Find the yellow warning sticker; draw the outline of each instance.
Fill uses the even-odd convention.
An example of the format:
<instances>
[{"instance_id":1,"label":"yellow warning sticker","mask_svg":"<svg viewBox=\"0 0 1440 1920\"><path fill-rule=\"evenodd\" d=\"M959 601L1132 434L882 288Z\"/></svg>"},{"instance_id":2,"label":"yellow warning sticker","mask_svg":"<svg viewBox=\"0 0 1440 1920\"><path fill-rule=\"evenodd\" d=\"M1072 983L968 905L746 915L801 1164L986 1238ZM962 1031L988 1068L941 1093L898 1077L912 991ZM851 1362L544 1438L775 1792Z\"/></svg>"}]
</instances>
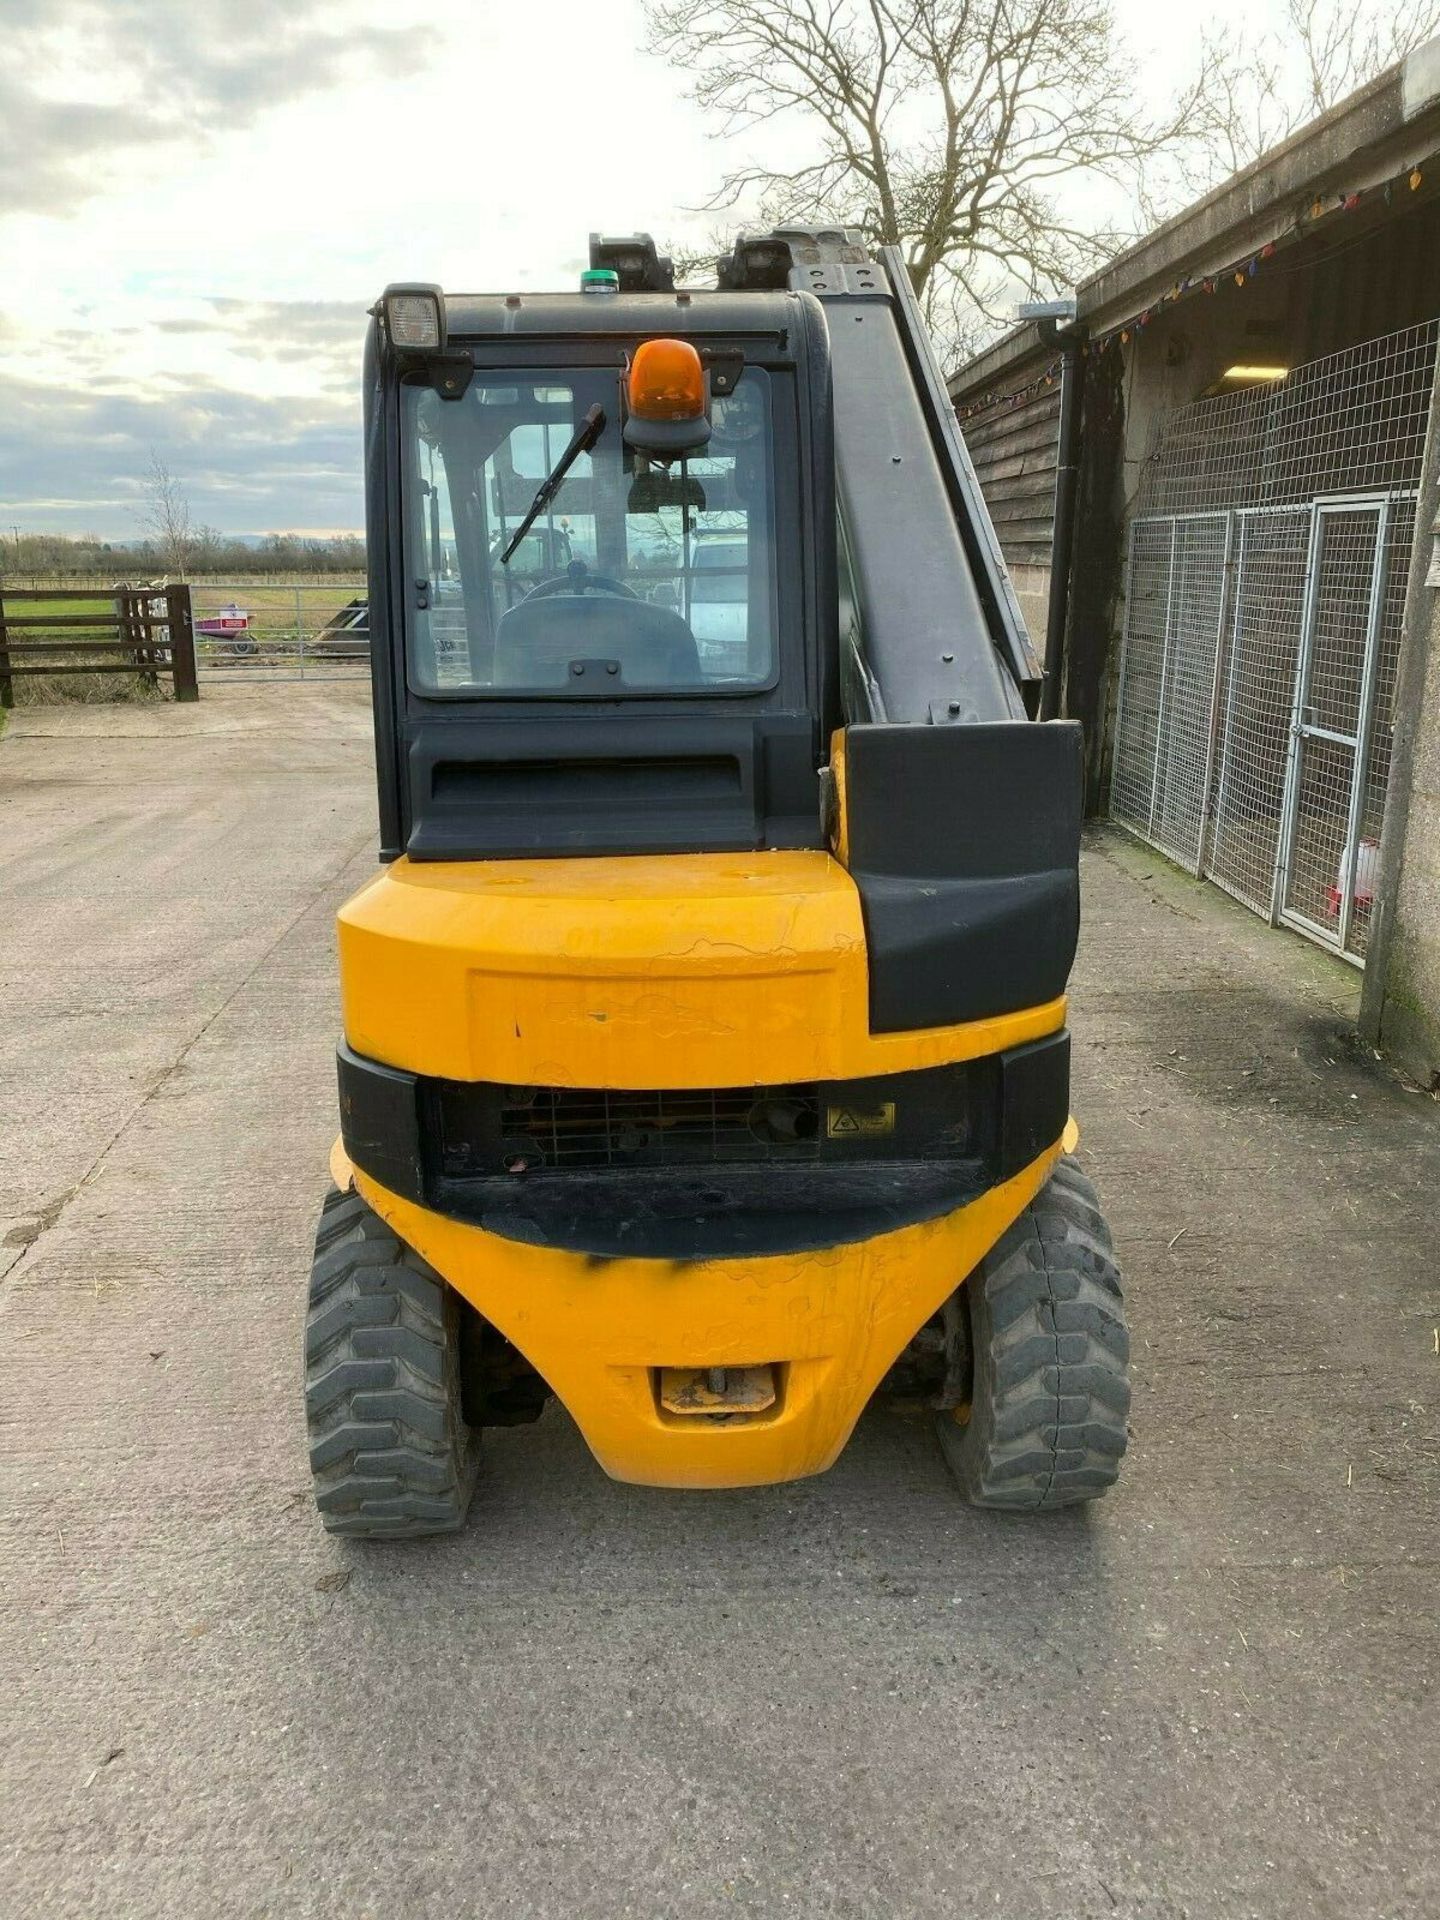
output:
<instances>
[{"instance_id":1,"label":"yellow warning sticker","mask_svg":"<svg viewBox=\"0 0 1440 1920\"><path fill-rule=\"evenodd\" d=\"M875 1107L833 1106L826 1109L826 1137L835 1138L892 1134L895 1126L895 1103L887 1102Z\"/></svg>"}]
</instances>

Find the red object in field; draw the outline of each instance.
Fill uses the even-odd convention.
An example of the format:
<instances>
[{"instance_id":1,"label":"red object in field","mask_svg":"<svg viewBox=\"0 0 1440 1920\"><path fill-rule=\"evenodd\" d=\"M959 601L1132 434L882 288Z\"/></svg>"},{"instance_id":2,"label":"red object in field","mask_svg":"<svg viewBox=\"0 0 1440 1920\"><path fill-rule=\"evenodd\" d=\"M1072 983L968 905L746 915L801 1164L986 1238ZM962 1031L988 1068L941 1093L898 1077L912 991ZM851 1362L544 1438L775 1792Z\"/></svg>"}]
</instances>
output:
<instances>
[{"instance_id":1,"label":"red object in field","mask_svg":"<svg viewBox=\"0 0 1440 1920\"><path fill-rule=\"evenodd\" d=\"M230 639L247 633L249 625L249 614L233 603L221 609L217 613L195 621L194 626L196 634L215 638Z\"/></svg>"}]
</instances>

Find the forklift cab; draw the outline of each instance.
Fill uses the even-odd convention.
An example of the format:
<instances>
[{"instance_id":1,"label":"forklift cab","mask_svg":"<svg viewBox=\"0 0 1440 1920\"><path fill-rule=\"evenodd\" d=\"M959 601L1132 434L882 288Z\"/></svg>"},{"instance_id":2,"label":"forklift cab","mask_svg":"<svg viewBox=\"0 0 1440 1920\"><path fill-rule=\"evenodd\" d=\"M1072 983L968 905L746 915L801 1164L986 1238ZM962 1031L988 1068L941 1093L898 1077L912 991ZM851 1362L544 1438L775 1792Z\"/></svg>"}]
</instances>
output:
<instances>
[{"instance_id":1,"label":"forklift cab","mask_svg":"<svg viewBox=\"0 0 1440 1920\"><path fill-rule=\"evenodd\" d=\"M677 290L648 240L592 241L592 271L577 293L447 296L431 286L392 286L374 309L365 358L367 510L382 871L340 911L340 1134L312 1279L309 1405L319 1504L335 1531L402 1535L460 1524L479 1430L562 1400L607 1472L653 1485L744 1486L823 1470L888 1371L917 1367L962 1488L983 1505L1061 1505L1109 1485L1123 1442L1123 1322L1095 1194L1072 1167L1065 987L1077 935L1081 765L1078 728L1033 721L1039 673L899 256L838 231L790 229L738 241L711 292ZM1045 1323L1013 1366L999 1350L1038 1314Z\"/></svg>"},{"instance_id":2,"label":"forklift cab","mask_svg":"<svg viewBox=\"0 0 1440 1920\"><path fill-rule=\"evenodd\" d=\"M370 336L371 518L383 527L388 640L375 645L382 812L387 855L475 858L563 850L601 855L823 844L816 769L841 710L833 624L835 547L828 352L818 303L785 293L706 301L695 296L610 291L445 302L445 350L397 350L382 307ZM627 380L640 347L668 333L692 347L703 384L697 445L640 448ZM598 423L510 554L506 551L570 443L592 417ZM488 805L456 804L458 790L480 779Z\"/></svg>"}]
</instances>

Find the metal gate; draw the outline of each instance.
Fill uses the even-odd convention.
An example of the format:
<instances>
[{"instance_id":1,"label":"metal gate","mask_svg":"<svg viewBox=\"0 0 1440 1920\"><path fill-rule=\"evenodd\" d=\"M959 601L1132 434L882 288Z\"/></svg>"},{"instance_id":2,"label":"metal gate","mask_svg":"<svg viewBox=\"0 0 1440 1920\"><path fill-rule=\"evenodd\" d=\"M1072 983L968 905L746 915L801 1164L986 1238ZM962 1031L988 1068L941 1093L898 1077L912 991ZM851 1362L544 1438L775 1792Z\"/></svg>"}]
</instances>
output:
<instances>
[{"instance_id":1,"label":"metal gate","mask_svg":"<svg viewBox=\"0 0 1440 1920\"><path fill-rule=\"evenodd\" d=\"M1301 631L1304 620L1312 511L1308 508L1240 512L1236 516L1226 669L1219 723L1220 746L1207 870L1210 877L1255 911L1272 918Z\"/></svg>"},{"instance_id":2,"label":"metal gate","mask_svg":"<svg viewBox=\"0 0 1440 1920\"><path fill-rule=\"evenodd\" d=\"M1132 523L1126 625L1124 633L1111 800L1111 812L1192 871L1200 871L1214 746L1217 675L1232 517L1224 513L1149 517Z\"/></svg>"},{"instance_id":3,"label":"metal gate","mask_svg":"<svg viewBox=\"0 0 1440 1920\"><path fill-rule=\"evenodd\" d=\"M260 577L237 582L201 581L192 586L198 667L202 680L238 684L309 678L368 678L370 660L367 588L363 582L342 576L301 581Z\"/></svg>"},{"instance_id":4,"label":"metal gate","mask_svg":"<svg viewBox=\"0 0 1440 1920\"><path fill-rule=\"evenodd\" d=\"M1297 371L1285 385L1324 369L1313 394L1343 420L1347 371L1357 392L1373 389L1376 363L1403 369L1387 386L1384 428L1407 425L1386 466L1350 421L1350 459L1333 462L1342 485L1363 458L1388 484L1383 490L1319 491L1306 500L1265 499L1274 478L1293 484L1305 426L1293 406L1277 432L1277 396L1226 396L1235 404L1217 416L1217 403L1198 402L1157 457L1149 494L1180 510L1141 513L1131 524L1111 781L1111 816L1196 874L1210 878L1256 911L1362 964L1368 935L1389 764L1393 698L1436 329L1434 323ZM1318 461L1303 477L1319 481Z\"/></svg>"},{"instance_id":5,"label":"metal gate","mask_svg":"<svg viewBox=\"0 0 1440 1920\"><path fill-rule=\"evenodd\" d=\"M1308 604L1302 630L1277 880L1277 907L1283 921L1345 951L1355 933L1357 951L1363 947L1372 899L1375 841L1361 839L1367 760L1381 640L1380 628L1389 501L1317 505L1312 532Z\"/></svg>"}]
</instances>

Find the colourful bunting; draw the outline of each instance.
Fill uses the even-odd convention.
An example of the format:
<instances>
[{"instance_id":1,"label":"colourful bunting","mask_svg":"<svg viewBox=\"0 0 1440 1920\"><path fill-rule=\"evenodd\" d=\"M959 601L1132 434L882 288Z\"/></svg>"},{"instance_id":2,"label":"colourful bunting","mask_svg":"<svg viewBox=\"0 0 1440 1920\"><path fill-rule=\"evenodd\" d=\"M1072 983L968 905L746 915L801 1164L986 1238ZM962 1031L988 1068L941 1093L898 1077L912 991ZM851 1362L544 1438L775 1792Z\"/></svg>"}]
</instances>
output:
<instances>
[{"instance_id":1,"label":"colourful bunting","mask_svg":"<svg viewBox=\"0 0 1440 1920\"><path fill-rule=\"evenodd\" d=\"M989 394L961 409L962 419L1001 405L1013 405L1054 384L1057 362L1025 387L1005 395ZM1126 325L1091 340L1081 348L1082 353L1099 352L1115 344L1128 345L1136 328L1148 328L1155 309L1147 307ZM1198 278L1187 277L1177 281L1161 296L1157 305L1172 304L1193 293L1215 294L1222 272ZM1224 270L1231 274L1236 288L1243 289L1249 279L1256 277L1261 263L1270 261L1277 254L1277 241L1267 241L1255 255ZM1396 181L1386 182L1380 189L1353 190L1335 196L1334 212L1351 213L1359 208L1366 193L1381 192L1386 205L1391 204ZM1410 192L1418 191L1424 179L1422 167L1416 163L1405 176ZM1326 215L1325 202L1317 195L1310 208L1310 218L1318 221Z\"/></svg>"}]
</instances>

